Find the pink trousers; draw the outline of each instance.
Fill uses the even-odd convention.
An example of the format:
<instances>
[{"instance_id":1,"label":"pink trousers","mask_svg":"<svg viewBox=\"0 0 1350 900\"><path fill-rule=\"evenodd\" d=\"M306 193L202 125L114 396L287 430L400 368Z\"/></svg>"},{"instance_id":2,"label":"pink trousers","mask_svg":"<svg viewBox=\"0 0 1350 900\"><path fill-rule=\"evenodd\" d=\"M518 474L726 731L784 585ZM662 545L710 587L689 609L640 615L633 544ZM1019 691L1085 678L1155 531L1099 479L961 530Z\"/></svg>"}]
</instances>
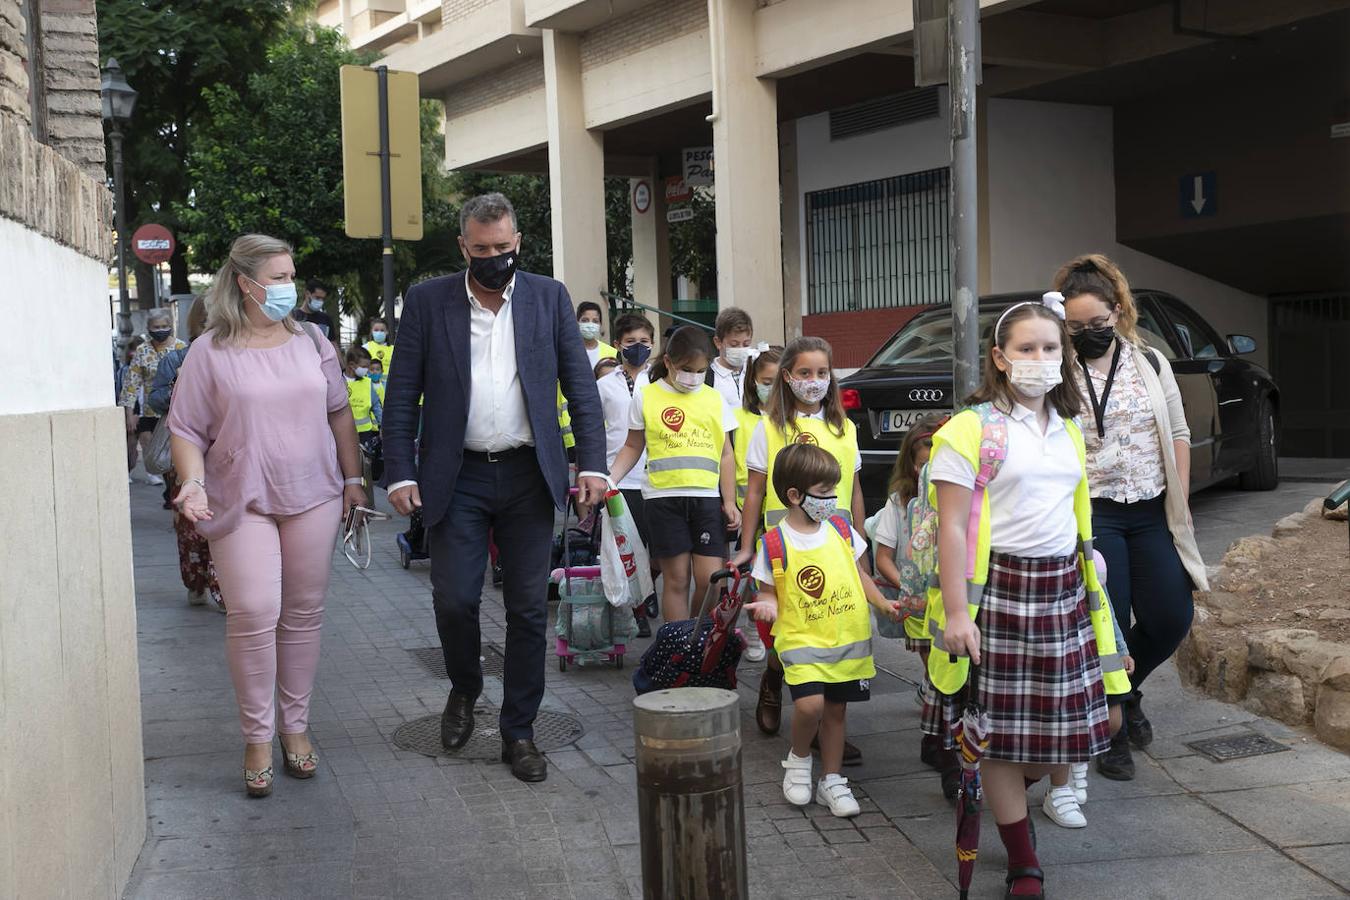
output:
<instances>
[{"instance_id":1,"label":"pink trousers","mask_svg":"<svg viewBox=\"0 0 1350 900\"><path fill-rule=\"evenodd\" d=\"M277 728L276 694L280 696L280 732L288 735L307 731L309 704L319 661L322 618L336 535L340 525L341 498L335 498L301 514L273 517L246 512L237 530L209 544L226 607L226 654L237 696L242 732L247 743L272 742Z\"/></svg>"}]
</instances>

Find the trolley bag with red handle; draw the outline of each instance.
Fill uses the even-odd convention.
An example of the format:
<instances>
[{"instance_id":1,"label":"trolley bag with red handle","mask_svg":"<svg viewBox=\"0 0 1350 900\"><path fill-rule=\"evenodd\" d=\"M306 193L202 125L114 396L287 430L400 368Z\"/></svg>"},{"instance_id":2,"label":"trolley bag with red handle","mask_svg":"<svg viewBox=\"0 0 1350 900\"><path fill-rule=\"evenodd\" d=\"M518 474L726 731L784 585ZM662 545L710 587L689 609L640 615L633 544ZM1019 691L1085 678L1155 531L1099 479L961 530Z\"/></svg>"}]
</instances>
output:
<instances>
[{"instance_id":1,"label":"trolley bag with red handle","mask_svg":"<svg viewBox=\"0 0 1350 900\"><path fill-rule=\"evenodd\" d=\"M654 642L644 653L633 677L634 690L640 695L651 691L681 687L712 687L734 690L737 684L736 669L745 646L745 639L733 626L739 615L750 580L747 567L725 568L713 574L696 618L664 624L657 632Z\"/></svg>"}]
</instances>

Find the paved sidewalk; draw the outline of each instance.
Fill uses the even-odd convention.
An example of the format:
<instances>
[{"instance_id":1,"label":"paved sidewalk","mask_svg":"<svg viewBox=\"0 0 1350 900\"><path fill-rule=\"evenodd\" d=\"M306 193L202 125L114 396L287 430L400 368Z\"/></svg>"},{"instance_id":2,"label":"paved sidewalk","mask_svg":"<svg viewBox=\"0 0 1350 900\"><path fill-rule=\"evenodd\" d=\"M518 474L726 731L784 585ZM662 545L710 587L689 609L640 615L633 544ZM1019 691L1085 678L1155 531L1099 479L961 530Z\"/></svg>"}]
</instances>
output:
<instances>
[{"instance_id":1,"label":"paved sidewalk","mask_svg":"<svg viewBox=\"0 0 1350 900\"><path fill-rule=\"evenodd\" d=\"M322 762L318 778L302 783L280 775L272 798L249 802L239 786L240 735L223 653L223 617L205 608L188 608L179 585L169 513L159 508L158 490L137 484L132 493L150 835L126 896L138 898L349 897L600 898L641 896L630 708L633 657L623 671L588 667L560 673L550 659L545 710L578 719L584 732L572 745L549 753L549 779L540 785L522 785L499 763L432 758L396 748L391 736L407 721L440 713L448 683L427 671L409 651L436 646L426 562L401 570L392 539L397 524L379 526L372 568L358 573L337 553L325 627L323 659L310 722ZM1350 880L1350 759L1295 731L1232 707L1182 692L1169 665L1149 684L1147 705L1159 738L1147 754L1135 754L1140 776L1124 785L1092 777L1086 830L1058 830L1036 811L1049 892L1058 897L1148 897L1301 898L1346 896ZM752 897L954 898L953 811L940 795L936 776L917 762L916 657L885 641L872 701L850 710L850 730L867 763L846 773L857 781L865 815L846 822L788 807L779 791L785 738L764 738L750 717L760 665L742 665L745 797ZM1226 763L1213 763L1185 745L1198 738L1253 730L1291 746L1287 752ZM1000 897L1006 859L988 814L973 897ZM499 596L488 584L483 609L485 643L500 646L505 632ZM485 703L498 700L501 682L489 676Z\"/></svg>"}]
</instances>

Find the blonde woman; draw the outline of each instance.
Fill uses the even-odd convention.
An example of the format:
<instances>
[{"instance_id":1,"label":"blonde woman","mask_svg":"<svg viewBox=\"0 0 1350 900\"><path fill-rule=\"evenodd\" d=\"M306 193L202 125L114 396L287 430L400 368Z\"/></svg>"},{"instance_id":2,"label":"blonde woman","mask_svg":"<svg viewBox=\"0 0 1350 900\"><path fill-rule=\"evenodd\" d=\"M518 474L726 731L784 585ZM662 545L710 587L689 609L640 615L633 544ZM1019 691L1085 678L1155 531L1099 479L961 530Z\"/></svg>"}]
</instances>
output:
<instances>
[{"instance_id":1,"label":"blonde woman","mask_svg":"<svg viewBox=\"0 0 1350 900\"><path fill-rule=\"evenodd\" d=\"M1197 547L1188 502L1190 475L1190 435L1177 382L1165 356L1145 346L1138 332L1138 313L1126 277L1110 259L1094 253L1067 262L1054 277L1054 289L1063 295L1067 329L1077 357L1072 368L1082 404L1095 545L1107 562L1107 589L1134 662L1130 694L1123 696L1125 726L1112 738L1111 748L1096 760L1100 774L1118 781L1134 778L1130 745L1143 749L1152 741L1152 728L1141 707L1140 687L1151 672L1171 656L1189 630L1193 614L1192 589L1207 590L1206 569ZM1075 772L1075 787L1086 789L1085 771Z\"/></svg>"},{"instance_id":2,"label":"blonde woman","mask_svg":"<svg viewBox=\"0 0 1350 900\"><path fill-rule=\"evenodd\" d=\"M267 796L273 788L272 743L279 722L285 772L301 779L314 776L318 763L307 732L309 704L318 664L321 623L335 537L344 511L365 499L358 445L342 373L332 345L290 317L296 300L295 271L289 244L269 236L253 234L236 239L208 297L208 329L182 364L169 417L174 467L182 486L174 502L208 542L227 609L226 648L245 740L244 781L249 796Z\"/></svg>"}]
</instances>

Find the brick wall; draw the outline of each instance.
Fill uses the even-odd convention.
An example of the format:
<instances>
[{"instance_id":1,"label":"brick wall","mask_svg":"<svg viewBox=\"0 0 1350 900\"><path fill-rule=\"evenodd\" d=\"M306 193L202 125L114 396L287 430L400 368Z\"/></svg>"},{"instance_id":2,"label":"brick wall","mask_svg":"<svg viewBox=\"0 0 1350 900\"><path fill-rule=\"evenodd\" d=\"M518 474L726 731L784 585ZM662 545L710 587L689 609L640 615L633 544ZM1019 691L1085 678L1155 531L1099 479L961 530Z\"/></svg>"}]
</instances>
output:
<instances>
[{"instance_id":1,"label":"brick wall","mask_svg":"<svg viewBox=\"0 0 1350 900\"><path fill-rule=\"evenodd\" d=\"M42 0L40 8L47 115L47 143L93 178L102 182L105 178L105 149L99 90L101 77L94 0Z\"/></svg>"},{"instance_id":2,"label":"brick wall","mask_svg":"<svg viewBox=\"0 0 1350 900\"><path fill-rule=\"evenodd\" d=\"M670 0L658 5L648 6L594 29L583 36L580 48L580 58L583 71L602 65L707 27L707 0Z\"/></svg>"},{"instance_id":3,"label":"brick wall","mask_svg":"<svg viewBox=\"0 0 1350 900\"><path fill-rule=\"evenodd\" d=\"M535 89L542 88L544 84L544 70L542 57L535 57L516 62L454 85L445 96L445 115L447 120L476 111Z\"/></svg>"},{"instance_id":4,"label":"brick wall","mask_svg":"<svg viewBox=\"0 0 1350 900\"><path fill-rule=\"evenodd\" d=\"M87 256L106 261L111 258L111 197L106 185L99 88L100 77L94 0L42 0L40 21L47 142L42 144L33 134L30 100L28 30L17 0L0 0L0 214Z\"/></svg>"},{"instance_id":5,"label":"brick wall","mask_svg":"<svg viewBox=\"0 0 1350 900\"><path fill-rule=\"evenodd\" d=\"M850 312L808 315L802 317L802 334L821 337L829 341L833 351L833 365L838 368L859 368L898 330L917 314L929 307L923 306L912 306Z\"/></svg>"},{"instance_id":6,"label":"brick wall","mask_svg":"<svg viewBox=\"0 0 1350 900\"><path fill-rule=\"evenodd\" d=\"M448 24L465 17L498 1L496 0L442 0L442 24Z\"/></svg>"},{"instance_id":7,"label":"brick wall","mask_svg":"<svg viewBox=\"0 0 1350 900\"><path fill-rule=\"evenodd\" d=\"M26 38L26 24L21 14L18 0L0 0L0 116L7 116L27 124L32 120L29 99L30 85L27 69L28 52Z\"/></svg>"}]
</instances>

